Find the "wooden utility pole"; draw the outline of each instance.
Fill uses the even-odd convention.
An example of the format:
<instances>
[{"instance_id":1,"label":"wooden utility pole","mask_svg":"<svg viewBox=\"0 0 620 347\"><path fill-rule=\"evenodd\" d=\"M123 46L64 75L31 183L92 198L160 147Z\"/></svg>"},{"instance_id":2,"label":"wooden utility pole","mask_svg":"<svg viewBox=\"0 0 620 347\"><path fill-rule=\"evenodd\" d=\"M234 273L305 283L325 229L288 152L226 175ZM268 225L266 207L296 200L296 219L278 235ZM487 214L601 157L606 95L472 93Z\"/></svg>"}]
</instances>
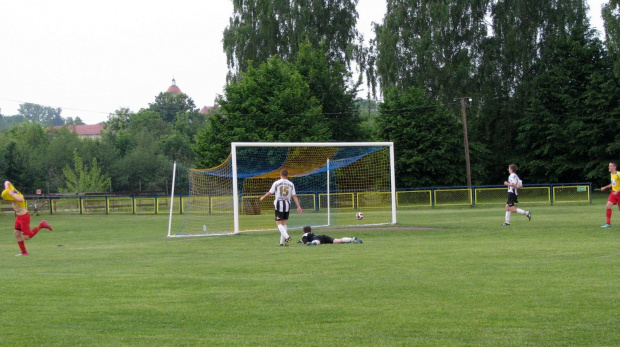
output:
<instances>
[{"instance_id":1,"label":"wooden utility pole","mask_svg":"<svg viewBox=\"0 0 620 347\"><path fill-rule=\"evenodd\" d=\"M467 129L466 108L465 100L467 99L471 102L471 98L465 97L461 97L460 100L461 105L462 121L463 125L464 145L466 168L467 186L470 187L472 186L471 173L470 163L469 150L469 145Z\"/></svg>"}]
</instances>

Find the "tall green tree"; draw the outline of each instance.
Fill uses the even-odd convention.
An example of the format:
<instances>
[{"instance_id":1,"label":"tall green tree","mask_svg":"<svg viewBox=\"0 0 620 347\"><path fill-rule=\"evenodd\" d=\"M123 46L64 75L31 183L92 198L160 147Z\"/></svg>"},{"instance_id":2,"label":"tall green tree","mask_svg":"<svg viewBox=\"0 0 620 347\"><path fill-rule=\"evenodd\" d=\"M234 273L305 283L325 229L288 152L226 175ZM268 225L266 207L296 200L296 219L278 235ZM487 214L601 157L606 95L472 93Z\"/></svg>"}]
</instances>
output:
<instances>
[{"instance_id":1,"label":"tall green tree","mask_svg":"<svg viewBox=\"0 0 620 347\"><path fill-rule=\"evenodd\" d=\"M485 142L493 155L485 163L488 176L498 180L505 176L505 166L514 160L514 151L510 150L516 145L516 130L522 123L521 118L528 105L529 98L534 89L530 84L535 75L532 68L540 58L545 48L550 46L550 40L569 37L574 27L589 27L584 0L550 1L522 0L491 0L489 6L489 33L481 45L482 52L477 83L479 92L475 99L479 111L469 121L471 139ZM519 166L525 170L524 165Z\"/></svg>"},{"instance_id":2,"label":"tall green tree","mask_svg":"<svg viewBox=\"0 0 620 347\"><path fill-rule=\"evenodd\" d=\"M471 96L473 78L477 72L477 62L481 56L479 46L487 31L485 19L488 0L453 0L449 1L409 0L388 0L386 14L383 23L375 26L377 55L376 62L376 71L379 82L384 91L394 87L414 87L426 89L429 95L449 100L455 97Z\"/></svg>"},{"instance_id":3,"label":"tall green tree","mask_svg":"<svg viewBox=\"0 0 620 347\"><path fill-rule=\"evenodd\" d=\"M616 75L620 77L620 0L608 0L610 1L602 6L602 16L604 20L605 36L605 42L611 58L614 62L614 70Z\"/></svg>"},{"instance_id":4,"label":"tall green tree","mask_svg":"<svg viewBox=\"0 0 620 347\"><path fill-rule=\"evenodd\" d=\"M454 113L443 107L421 88L414 88L402 89L394 87L386 92L384 102L379 105L380 115L378 119L380 139L394 142L396 162L397 182L397 187L423 187L447 185L462 185L466 183L466 176L464 168L464 159L462 129L455 119Z\"/></svg>"},{"instance_id":5,"label":"tall green tree","mask_svg":"<svg viewBox=\"0 0 620 347\"><path fill-rule=\"evenodd\" d=\"M612 72L612 61L608 59L602 43L588 27L574 27L570 37L559 36L554 39L549 39L540 59L532 68L534 77L528 85L531 89L527 111L522 113L519 122L516 145L519 161L526 164L525 174L529 175L529 182L572 182L598 179L602 163L614 157L620 149L620 140L616 140L616 131L615 120L620 119L620 103L617 97L620 93L620 81Z\"/></svg>"},{"instance_id":6,"label":"tall green tree","mask_svg":"<svg viewBox=\"0 0 620 347\"><path fill-rule=\"evenodd\" d=\"M339 61L347 66L353 58L352 46L357 38L356 24L358 16L356 8L358 0L233 0L233 11L228 27L224 30L223 45L231 75L245 70L250 63L255 67L276 55L287 61L293 61L302 43L309 42L315 49L323 45L332 61Z\"/></svg>"},{"instance_id":7,"label":"tall green tree","mask_svg":"<svg viewBox=\"0 0 620 347\"><path fill-rule=\"evenodd\" d=\"M356 102L356 93L357 87L351 84L347 84L347 81L351 82L351 77L345 66L339 62L331 62L329 57L323 49L314 49L308 44L304 44L300 47L294 67L303 76L309 87L311 95L317 98L322 107L323 112L332 136L331 141L360 141L365 138L361 126L360 108Z\"/></svg>"},{"instance_id":8,"label":"tall green tree","mask_svg":"<svg viewBox=\"0 0 620 347\"><path fill-rule=\"evenodd\" d=\"M249 67L247 71L226 87L224 97L220 102L220 109L209 117L209 126L197 135L196 143L193 147L198 156L196 163L197 167L211 167L220 163L227 157L230 150L230 142L236 141L247 142L266 142L327 141L331 136L327 123L317 99L311 95L310 89L303 76L290 64L277 57L273 57L257 68Z\"/></svg>"}]
</instances>

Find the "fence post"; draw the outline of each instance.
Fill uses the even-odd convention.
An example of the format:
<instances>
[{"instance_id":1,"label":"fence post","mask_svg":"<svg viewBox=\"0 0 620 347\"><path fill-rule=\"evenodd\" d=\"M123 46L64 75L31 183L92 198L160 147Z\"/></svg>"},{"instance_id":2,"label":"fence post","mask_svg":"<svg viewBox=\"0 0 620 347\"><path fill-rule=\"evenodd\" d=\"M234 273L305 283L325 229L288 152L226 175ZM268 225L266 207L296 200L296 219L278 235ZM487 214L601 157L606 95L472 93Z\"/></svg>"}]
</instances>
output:
<instances>
[{"instance_id":1,"label":"fence post","mask_svg":"<svg viewBox=\"0 0 620 347\"><path fill-rule=\"evenodd\" d=\"M554 194L555 196L554 184L551 184L550 187L550 205L553 205L554 203Z\"/></svg>"}]
</instances>

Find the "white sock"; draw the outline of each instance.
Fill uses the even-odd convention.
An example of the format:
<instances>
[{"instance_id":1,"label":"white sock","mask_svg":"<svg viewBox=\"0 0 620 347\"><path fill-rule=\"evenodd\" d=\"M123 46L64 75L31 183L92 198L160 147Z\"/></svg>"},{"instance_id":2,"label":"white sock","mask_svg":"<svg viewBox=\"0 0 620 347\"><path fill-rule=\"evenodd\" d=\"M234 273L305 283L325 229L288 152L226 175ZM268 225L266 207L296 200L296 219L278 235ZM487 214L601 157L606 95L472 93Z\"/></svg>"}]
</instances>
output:
<instances>
[{"instance_id":1,"label":"white sock","mask_svg":"<svg viewBox=\"0 0 620 347\"><path fill-rule=\"evenodd\" d=\"M280 244L284 244L285 240L284 236L282 235L281 234L280 240Z\"/></svg>"},{"instance_id":2,"label":"white sock","mask_svg":"<svg viewBox=\"0 0 620 347\"><path fill-rule=\"evenodd\" d=\"M510 224L511 212L512 211L506 211L505 218L505 222L508 224Z\"/></svg>"},{"instance_id":3,"label":"white sock","mask_svg":"<svg viewBox=\"0 0 620 347\"><path fill-rule=\"evenodd\" d=\"M521 209L517 209L517 213L525 215L526 213L526 211Z\"/></svg>"},{"instance_id":4,"label":"white sock","mask_svg":"<svg viewBox=\"0 0 620 347\"><path fill-rule=\"evenodd\" d=\"M279 225L278 226L278 230L280 231L281 235L284 239L287 239L289 236L287 232L287 227L281 224Z\"/></svg>"},{"instance_id":5,"label":"white sock","mask_svg":"<svg viewBox=\"0 0 620 347\"><path fill-rule=\"evenodd\" d=\"M345 237L341 239L343 243L349 243L353 242L354 239L352 238Z\"/></svg>"}]
</instances>

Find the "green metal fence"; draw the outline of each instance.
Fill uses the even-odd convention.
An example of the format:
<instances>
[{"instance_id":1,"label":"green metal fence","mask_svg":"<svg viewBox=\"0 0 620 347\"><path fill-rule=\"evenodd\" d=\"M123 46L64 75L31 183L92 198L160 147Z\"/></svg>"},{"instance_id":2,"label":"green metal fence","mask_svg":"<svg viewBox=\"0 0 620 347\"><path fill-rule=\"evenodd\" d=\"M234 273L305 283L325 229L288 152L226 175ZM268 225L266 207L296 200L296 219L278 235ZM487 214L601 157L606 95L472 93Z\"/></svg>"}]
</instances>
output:
<instances>
[{"instance_id":1,"label":"green metal fence","mask_svg":"<svg viewBox=\"0 0 620 347\"><path fill-rule=\"evenodd\" d=\"M41 196L27 197L30 212L35 214L170 214L171 197L159 195L147 196L121 196L115 195L99 196ZM501 205L505 204L507 190L505 186L475 186L473 187L450 187L411 189L403 189L396 192L396 209L426 207L469 206ZM519 202L529 204L592 203L592 183L562 183L562 184L530 185L519 189ZM387 192L348 192L329 195L331 206L347 209L359 209L385 208L390 205L391 195ZM173 214L193 213L189 210L190 202L193 207L200 203L201 208L193 209L199 213L231 212L232 208L231 196L198 197L179 196L174 197ZM327 208L327 193L299 193L301 205L317 210ZM246 197L242 201L242 213L252 214L264 206L258 204L256 197ZM3 213L13 213L10 202L0 200L0 208Z\"/></svg>"}]
</instances>

